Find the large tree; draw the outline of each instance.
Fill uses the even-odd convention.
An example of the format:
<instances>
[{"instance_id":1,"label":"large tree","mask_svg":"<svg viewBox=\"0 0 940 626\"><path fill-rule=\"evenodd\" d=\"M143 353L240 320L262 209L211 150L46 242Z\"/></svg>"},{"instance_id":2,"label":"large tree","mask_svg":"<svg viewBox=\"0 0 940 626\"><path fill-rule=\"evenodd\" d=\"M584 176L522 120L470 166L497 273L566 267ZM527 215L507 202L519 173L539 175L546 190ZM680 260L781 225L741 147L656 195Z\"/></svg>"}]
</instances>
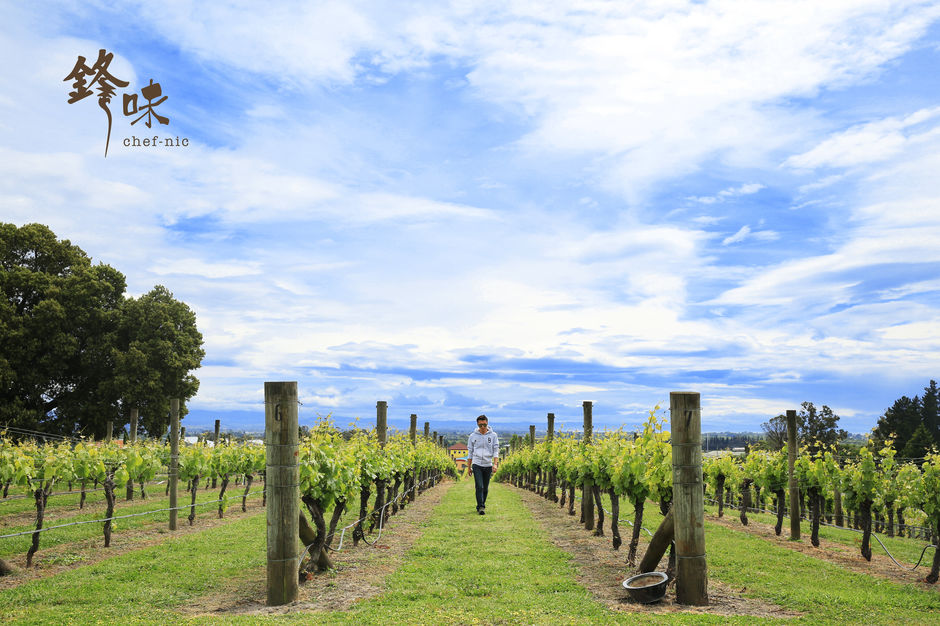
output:
<instances>
[{"instance_id":1,"label":"large tree","mask_svg":"<svg viewBox=\"0 0 940 626\"><path fill-rule=\"evenodd\" d=\"M164 432L169 424L169 398L179 398L184 401L195 395L200 383L190 372L199 367L204 356L202 335L197 330L194 313L186 304L174 299L172 293L159 284L153 290L137 299L129 298L124 303L117 341L113 347L114 373L113 384L126 409L138 407L141 417L140 425L148 434L155 435Z\"/></svg>"},{"instance_id":2,"label":"large tree","mask_svg":"<svg viewBox=\"0 0 940 626\"><path fill-rule=\"evenodd\" d=\"M843 429L837 428L840 417L833 412L831 408L824 404L818 411L812 402L803 402L797 417L798 426L802 441L809 446L811 450L815 451L822 448L834 446L847 437L848 433Z\"/></svg>"},{"instance_id":3,"label":"large tree","mask_svg":"<svg viewBox=\"0 0 940 626\"><path fill-rule=\"evenodd\" d=\"M120 272L105 264L93 265L87 254L67 240L59 240L48 227L38 224L24 225L0 224L0 424L67 434L103 435L109 419L119 427L126 422L130 406L146 407L150 421L145 421L146 429L153 434L165 423L168 397L192 398L199 382L189 373L199 365L204 354L192 311L160 285L139 299L124 298L125 278Z\"/></svg>"},{"instance_id":4,"label":"large tree","mask_svg":"<svg viewBox=\"0 0 940 626\"><path fill-rule=\"evenodd\" d=\"M921 448L925 442L924 434L928 435L932 442L940 448L940 391L935 380L930 380L924 391L923 396L916 395L912 398L901 396L879 419L877 425L873 432L873 438L879 446L890 438L894 440L894 445L897 450L904 450L923 426L924 433L919 433L914 447Z\"/></svg>"},{"instance_id":5,"label":"large tree","mask_svg":"<svg viewBox=\"0 0 940 626\"><path fill-rule=\"evenodd\" d=\"M777 415L761 425L764 432L764 439L767 449L774 451L779 450L787 444L787 428L786 417L783 415Z\"/></svg>"},{"instance_id":6,"label":"large tree","mask_svg":"<svg viewBox=\"0 0 940 626\"><path fill-rule=\"evenodd\" d=\"M110 343L117 326L125 283L122 273L106 265L93 265L86 254L67 240L57 240L51 230L40 224L29 224L19 228L11 224L0 224L0 395L0 420L13 426L63 432L72 430L72 424L91 414L114 417L114 399L102 394L102 381L109 376Z\"/></svg>"},{"instance_id":7,"label":"large tree","mask_svg":"<svg viewBox=\"0 0 940 626\"><path fill-rule=\"evenodd\" d=\"M834 446L847 437L848 433L844 430L836 427L840 417L834 413L830 407L823 405L821 409L817 410L813 402L802 402L800 411L796 417L798 442L802 445L807 445L813 451L826 447ZM787 430L787 424L785 415L779 415L762 424L765 435L765 441L768 448L773 449L779 449L786 444Z\"/></svg>"}]
</instances>

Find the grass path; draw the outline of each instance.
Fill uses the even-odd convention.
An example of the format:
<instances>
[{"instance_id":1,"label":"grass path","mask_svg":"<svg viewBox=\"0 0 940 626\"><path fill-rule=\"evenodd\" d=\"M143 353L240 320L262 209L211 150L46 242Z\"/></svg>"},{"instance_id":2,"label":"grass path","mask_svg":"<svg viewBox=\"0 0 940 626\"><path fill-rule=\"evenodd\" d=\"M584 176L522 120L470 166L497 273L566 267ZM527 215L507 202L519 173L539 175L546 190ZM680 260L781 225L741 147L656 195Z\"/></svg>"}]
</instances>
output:
<instances>
[{"instance_id":1,"label":"grass path","mask_svg":"<svg viewBox=\"0 0 940 626\"><path fill-rule=\"evenodd\" d=\"M271 619L323 624L520 624L577 624L638 623L662 621L662 617L612 612L593 598L589 592L575 581L576 571L570 556L553 545L521 500L519 494L503 484L491 485L486 516L476 515L472 481L463 481L450 489L427 523L427 528L401 567L386 580L386 591L377 597L361 602L344 612L290 614ZM702 615L674 615L669 620L675 623L735 623L726 617ZM751 619L741 619L738 623L754 623Z\"/></svg>"}]
</instances>

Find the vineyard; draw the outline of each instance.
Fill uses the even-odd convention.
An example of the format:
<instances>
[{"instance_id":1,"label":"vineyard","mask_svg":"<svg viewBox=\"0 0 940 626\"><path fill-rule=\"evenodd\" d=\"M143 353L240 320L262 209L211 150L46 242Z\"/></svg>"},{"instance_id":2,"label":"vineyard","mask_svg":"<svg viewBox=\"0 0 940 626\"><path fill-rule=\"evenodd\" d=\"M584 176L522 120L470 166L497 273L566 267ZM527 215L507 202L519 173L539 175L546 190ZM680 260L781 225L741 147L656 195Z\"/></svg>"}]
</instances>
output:
<instances>
[{"instance_id":1,"label":"vineyard","mask_svg":"<svg viewBox=\"0 0 940 626\"><path fill-rule=\"evenodd\" d=\"M15 442L5 434L0 439L0 483L3 489L0 519L8 512L23 512L24 499L34 502L35 524L31 529L2 526L0 555L12 554L11 541L29 539L24 566L30 569L44 533L79 525L100 524L103 547L108 548L117 521L177 511L159 505L120 514L117 494L123 490L125 504L134 501L135 495L142 501L152 501L154 489L168 497L170 481L154 479L170 471L171 445L154 441L127 444L63 440L58 443L40 444L31 439ZM359 517L352 531L353 544L357 544L415 498L417 493L440 481L446 472L454 473L452 461L440 447L423 438L413 440L401 432L379 447L375 431L356 430L344 438L331 422L323 420L312 430L299 446L300 487L301 499L311 517L312 525L302 516L300 535L311 556L308 566L311 571L330 569L329 553L340 518L358 502ZM232 500L240 500L242 512L247 511L247 499L256 496L266 505L267 491L265 449L264 445L223 443L211 446L204 442L180 448L176 472L190 499L189 504L172 508L189 512L186 520L193 526L199 506L214 506L221 520ZM101 519L83 519L46 525L46 509L60 497L78 496L77 509L81 512L89 495L102 492L107 506ZM218 483L220 487L214 500L197 502L200 489L207 490ZM230 483L241 488L240 494L229 493ZM374 506L370 508L370 495L375 494Z\"/></svg>"},{"instance_id":2,"label":"vineyard","mask_svg":"<svg viewBox=\"0 0 940 626\"><path fill-rule=\"evenodd\" d=\"M270 441L266 445L223 441L179 446L176 473L186 501L169 507L172 445L157 441L126 443L62 439L52 444L6 434L0 438L0 556L9 575L0 577L0 614L25 623L46 623L70 601L54 587L83 588L102 575L114 589L127 589L147 561L146 584L222 612L225 622L273 620L299 612L323 623L453 622L453 612L494 595L501 601L483 622L579 623L632 621L647 611L671 613L680 609L673 600L658 609L624 603L622 589L609 579L657 568L676 574L676 554L669 542L657 547L655 537L670 517L673 494L673 444L667 416L656 407L638 432L558 433L517 446L500 463L491 492L494 512L484 518L471 517L472 484L454 473L454 463L437 440L414 432L384 434L384 417L373 430L340 431L330 420L321 420L297 444L298 489L300 496L299 537L304 556L292 562L302 589L299 600L278 613L264 613L265 510L271 508ZM940 455L900 460L890 445L875 453L864 447L855 458L845 458L828 449L801 448L795 463L800 498L790 501L787 450L705 459L703 467L708 534L709 574L715 600L700 616L707 623L751 623L755 617L829 623L809 617L819 601L813 572L824 572L850 587L873 583L882 599L841 597L844 614L884 624L902 608L915 618L940 612L935 582L939 558L925 546L935 545L940 513ZM880 533L905 572L918 563L927 580L917 589L837 568L821 548L819 560L770 544L758 549L767 563L805 573L787 592L764 582L752 559L760 541L748 532L763 524L781 536L785 516L795 510L810 524L812 545L860 546L859 564L889 558L872 552L870 538ZM482 579L467 571L466 542L482 529L495 555L479 555L488 573ZM157 612L138 621L187 621L184 615L149 596L137 607ZM177 535L166 531L171 507L187 516ZM860 542L847 542L837 534L857 531ZM110 608L90 622L116 619ZM374 599L362 591L363 580L376 588ZM591 589L595 599L584 603L582 583ZM561 555L577 545L573 565ZM88 560L63 565L72 553ZM729 509L736 510L735 530L729 523ZM731 590L743 574L751 582ZM186 568L196 558L205 566ZM68 614L83 622L82 612Z\"/></svg>"},{"instance_id":3,"label":"vineyard","mask_svg":"<svg viewBox=\"0 0 940 626\"><path fill-rule=\"evenodd\" d=\"M786 448L775 452L755 450L742 459L730 454L703 461L707 500L717 505L719 518L727 505L739 510L742 525L748 525L748 512L771 511L776 517L775 534L781 535L783 520L793 506L811 522L811 544L819 546L819 524L850 527L862 533L861 556L870 561L872 557L871 540L873 530L893 536L923 539L934 552L933 565L925 581L936 584L940 570L940 554L935 548L940 532L940 454L928 454L926 458L899 460L890 442L876 454L863 446L856 458L846 459L811 444L804 446L796 457L795 469L799 498L792 502L788 490L788 454ZM627 562L637 564L637 549L647 501L658 503L661 514L668 512L673 494L673 463L667 419L655 408L640 432L613 431L591 438L578 438L571 434L517 448L501 465L496 477L533 490L575 514L576 490L581 492L580 520L597 535L604 535L604 507L599 505L603 495L609 498L611 543L616 551L622 544L619 527L620 500L631 503L634 513Z\"/></svg>"}]
</instances>

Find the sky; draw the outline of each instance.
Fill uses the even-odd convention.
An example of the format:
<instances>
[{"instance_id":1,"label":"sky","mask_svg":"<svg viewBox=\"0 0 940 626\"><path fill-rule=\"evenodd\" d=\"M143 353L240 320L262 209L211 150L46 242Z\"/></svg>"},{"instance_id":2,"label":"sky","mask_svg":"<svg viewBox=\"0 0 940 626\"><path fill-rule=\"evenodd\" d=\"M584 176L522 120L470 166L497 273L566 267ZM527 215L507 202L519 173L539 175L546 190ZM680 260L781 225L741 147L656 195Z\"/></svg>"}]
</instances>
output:
<instances>
[{"instance_id":1,"label":"sky","mask_svg":"<svg viewBox=\"0 0 940 626\"><path fill-rule=\"evenodd\" d=\"M703 431L759 431L761 423L805 401L831 406L849 432L867 432L897 397L918 394L940 371L940 7L936 2L839 1L779 2L359 2L99 2L7 3L0 53L0 222L40 223L126 275L131 297L162 284L195 311L206 354L186 421L195 428L221 418L223 427L263 427L263 382L297 380L302 425L329 414L339 423L374 420L376 401L388 401L389 420L467 420L486 412L492 424L543 423L549 411L566 427L580 427L582 401L593 401L595 428L636 425L674 390L701 392ZM106 158L107 116L94 95L69 104L70 73L81 55L91 68L102 49L114 54L107 71L129 86L115 88ZM168 125L124 115L123 95L141 93L151 80L167 99L152 109L169 120Z\"/></svg>"}]
</instances>

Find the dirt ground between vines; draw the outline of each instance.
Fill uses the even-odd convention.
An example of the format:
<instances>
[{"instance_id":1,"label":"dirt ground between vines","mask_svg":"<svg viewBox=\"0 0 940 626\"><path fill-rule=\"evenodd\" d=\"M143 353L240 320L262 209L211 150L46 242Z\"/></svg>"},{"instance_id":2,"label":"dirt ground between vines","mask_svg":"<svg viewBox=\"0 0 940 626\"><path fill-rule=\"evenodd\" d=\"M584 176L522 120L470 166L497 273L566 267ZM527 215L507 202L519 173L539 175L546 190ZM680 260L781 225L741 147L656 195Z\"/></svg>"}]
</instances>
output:
<instances>
[{"instance_id":1,"label":"dirt ground between vines","mask_svg":"<svg viewBox=\"0 0 940 626\"><path fill-rule=\"evenodd\" d=\"M876 541L872 538L872 561L868 562L861 555L860 551L862 535L858 534L857 542L852 546L820 538L820 547L812 547L809 534L802 536L799 542L789 541L789 519L785 520L784 527L780 536L776 536L773 525L751 520L746 527L740 522L737 510L730 515L726 513L721 519L715 514L706 514L707 520L731 529L746 532L790 549L836 564L853 571L880 577L894 582L915 584L922 589L930 589L940 592L940 586L926 583L923 578L929 573L932 561L932 553L928 551L919 567L913 571L909 569L914 563L907 565L907 569L902 569L893 563Z\"/></svg>"},{"instance_id":2,"label":"dirt ground between vines","mask_svg":"<svg viewBox=\"0 0 940 626\"><path fill-rule=\"evenodd\" d=\"M385 578L399 567L405 556L423 532L422 526L446 493L455 483L449 479L423 493L403 511L391 517L379 542L373 547L361 544L353 550L350 531L346 534L343 551L329 553L335 567L335 572L318 574L300 586L298 600L287 605L272 607L267 606L264 573L248 572L242 580L232 581L228 588L192 602L181 610L187 615L227 615L276 614L300 611L329 611L349 609L355 602L378 595L383 591Z\"/></svg>"},{"instance_id":3,"label":"dirt ground between vines","mask_svg":"<svg viewBox=\"0 0 940 626\"><path fill-rule=\"evenodd\" d=\"M630 526L621 526L621 536L624 542L619 551L613 551L609 534L609 520L605 519L605 531L609 536L597 537L586 531L578 521L578 515L570 516L556 504L526 490L514 488L555 545L573 556L578 571L577 580L594 595L596 599L612 610L622 612L669 614L676 613L711 614L733 616L743 615L760 617L795 618L803 614L753 598L743 597L740 590L733 589L713 579L708 580L709 607L690 607L676 604L674 583L670 583L665 598L658 603L644 605L631 600L622 586L622 581L635 573L626 563L627 549L630 538ZM642 534L637 555L642 556L648 544L648 537ZM667 556L657 569L665 571Z\"/></svg>"},{"instance_id":4,"label":"dirt ground between vines","mask_svg":"<svg viewBox=\"0 0 940 626\"><path fill-rule=\"evenodd\" d=\"M155 522L139 528L124 530L119 528L112 533L110 548L103 548L103 535L99 534L79 541L43 548L42 541L33 561L33 568L25 569L26 553L4 560L15 569L11 575L0 577L0 590L11 588L33 580L54 576L76 568L91 565L133 551L145 548L182 536L203 531L263 512L260 497L250 497L246 503L247 512L242 512L240 502L233 502L226 511L224 518L202 514L196 518L193 526L189 526L186 518L188 514L185 510L180 512L178 531L168 531L167 521ZM119 508L115 514L121 515Z\"/></svg>"}]
</instances>

